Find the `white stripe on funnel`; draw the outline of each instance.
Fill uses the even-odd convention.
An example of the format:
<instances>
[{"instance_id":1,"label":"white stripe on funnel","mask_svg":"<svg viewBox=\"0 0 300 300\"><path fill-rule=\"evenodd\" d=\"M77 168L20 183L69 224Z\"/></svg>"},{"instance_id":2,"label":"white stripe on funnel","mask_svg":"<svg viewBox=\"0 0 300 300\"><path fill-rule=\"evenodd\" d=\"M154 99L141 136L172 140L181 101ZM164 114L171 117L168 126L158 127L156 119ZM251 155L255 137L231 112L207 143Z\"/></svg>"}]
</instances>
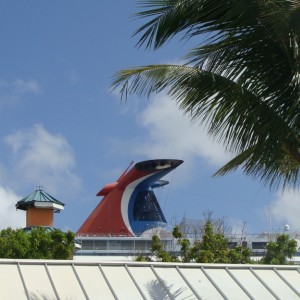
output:
<instances>
[{"instance_id":1,"label":"white stripe on funnel","mask_svg":"<svg viewBox=\"0 0 300 300\"><path fill-rule=\"evenodd\" d=\"M147 175L136 180L129 184L124 191L121 201L121 214L124 222L129 231L133 234L131 235L135 235L130 225L128 214L128 210L129 200L134 190L139 183L143 181L147 178L153 175L153 173L148 175Z\"/></svg>"}]
</instances>

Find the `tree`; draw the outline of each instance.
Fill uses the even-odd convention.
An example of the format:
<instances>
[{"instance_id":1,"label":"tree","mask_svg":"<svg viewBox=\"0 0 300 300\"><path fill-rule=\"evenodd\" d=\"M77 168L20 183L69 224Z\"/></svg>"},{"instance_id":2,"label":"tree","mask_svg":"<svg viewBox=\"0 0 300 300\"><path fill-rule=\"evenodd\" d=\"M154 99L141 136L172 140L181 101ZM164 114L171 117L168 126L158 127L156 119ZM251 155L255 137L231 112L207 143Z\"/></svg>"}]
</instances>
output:
<instances>
[{"instance_id":1,"label":"tree","mask_svg":"<svg viewBox=\"0 0 300 300\"><path fill-rule=\"evenodd\" d=\"M297 244L296 240L288 238L290 236L286 234L282 234L277 237L276 241L272 242L269 242L266 247L267 251L265 256L261 259L261 263L266 264L287 264L288 262L288 258L290 259L296 253L297 249Z\"/></svg>"},{"instance_id":2,"label":"tree","mask_svg":"<svg viewBox=\"0 0 300 300\"><path fill-rule=\"evenodd\" d=\"M162 242L159 238L158 236L154 235L152 238L152 242L151 249L154 256L156 256L156 258L163 262L179 262L179 260L176 255L170 253L164 249L164 246Z\"/></svg>"},{"instance_id":3,"label":"tree","mask_svg":"<svg viewBox=\"0 0 300 300\"><path fill-rule=\"evenodd\" d=\"M18 229L14 230L10 227L0 231L0 257L3 258L35 259L68 259L72 257L74 249L74 241L75 235L73 232L69 231L65 233L58 229L54 229L50 231L43 227L37 227L26 233L23 229Z\"/></svg>"},{"instance_id":4,"label":"tree","mask_svg":"<svg viewBox=\"0 0 300 300\"><path fill-rule=\"evenodd\" d=\"M205 225L204 233L200 241L196 242L191 246L188 239L183 239L178 227L174 227L173 232L173 236L178 239L178 242L181 248L180 252L183 262L187 262L194 261L200 263L251 263L250 255L251 253L250 249L239 246L232 249L229 248L229 242L225 235L221 233L214 231L214 227L212 221L207 221Z\"/></svg>"},{"instance_id":5,"label":"tree","mask_svg":"<svg viewBox=\"0 0 300 300\"><path fill-rule=\"evenodd\" d=\"M180 232L181 232L183 236L192 240L198 240L202 237L205 230L205 226L209 220L210 223L211 221L215 233L220 233L224 235L225 236L230 236L232 232L232 229L224 217L220 218L212 218L213 211L203 211L203 219L199 220L191 219L184 217L180 223L178 224Z\"/></svg>"},{"instance_id":6,"label":"tree","mask_svg":"<svg viewBox=\"0 0 300 300\"><path fill-rule=\"evenodd\" d=\"M14 230L9 227L6 229L1 230L0 235L0 257L3 258L28 258L27 254L30 248L30 244L29 237L22 229Z\"/></svg>"},{"instance_id":7,"label":"tree","mask_svg":"<svg viewBox=\"0 0 300 300\"><path fill-rule=\"evenodd\" d=\"M164 262L182 262L186 263L190 262L205 263L251 263L250 255L251 253L250 249L238 246L233 249L229 249L228 240L222 233L214 232L213 222L207 221L205 225L205 228L202 240L196 242L192 244L189 239L183 237L183 235L178 226L174 226L172 233L174 238L176 238L180 249L178 255L172 254L165 250L162 241L155 235L152 239L152 252L155 259ZM149 260L151 258L140 256L136 260L141 261Z\"/></svg>"},{"instance_id":8,"label":"tree","mask_svg":"<svg viewBox=\"0 0 300 300\"><path fill-rule=\"evenodd\" d=\"M119 88L123 97L133 94L149 96L154 93L164 91L179 104L179 108L190 114L192 120L206 124L210 135L223 143L228 151L236 156L214 175L223 175L239 167L248 175L258 178L273 187L292 185L297 185L299 180L300 148L300 112L299 108L300 92L300 0L221 0L140 0L141 11L136 14L138 18L146 18L146 23L136 30L135 35L140 35L137 46L156 49L160 48L170 40L178 36L195 42L195 46L187 53L181 65L149 65L122 70L115 74L111 87Z\"/></svg>"}]
</instances>

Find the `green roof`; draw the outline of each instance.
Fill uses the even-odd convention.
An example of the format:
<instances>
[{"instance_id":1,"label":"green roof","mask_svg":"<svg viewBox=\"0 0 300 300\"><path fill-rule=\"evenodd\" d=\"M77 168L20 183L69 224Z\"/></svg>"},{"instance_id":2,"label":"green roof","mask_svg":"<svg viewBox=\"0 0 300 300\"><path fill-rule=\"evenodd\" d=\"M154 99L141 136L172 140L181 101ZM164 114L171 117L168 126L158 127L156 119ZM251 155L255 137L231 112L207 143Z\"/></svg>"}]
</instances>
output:
<instances>
[{"instance_id":1,"label":"green roof","mask_svg":"<svg viewBox=\"0 0 300 300\"><path fill-rule=\"evenodd\" d=\"M16 207L18 209L27 210L27 206L28 207L34 206L35 201L36 202L53 203L62 206L64 206L64 203L61 202L50 195L44 191L40 189L36 190L28 196L17 202Z\"/></svg>"}]
</instances>

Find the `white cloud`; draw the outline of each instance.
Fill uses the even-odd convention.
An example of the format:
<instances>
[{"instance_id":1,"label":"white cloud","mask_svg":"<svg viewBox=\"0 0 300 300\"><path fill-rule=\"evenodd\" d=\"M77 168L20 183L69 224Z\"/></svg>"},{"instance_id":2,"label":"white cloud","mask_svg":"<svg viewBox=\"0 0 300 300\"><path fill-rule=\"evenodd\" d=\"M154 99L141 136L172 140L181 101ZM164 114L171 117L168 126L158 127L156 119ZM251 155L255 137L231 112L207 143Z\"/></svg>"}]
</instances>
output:
<instances>
[{"instance_id":1,"label":"white cloud","mask_svg":"<svg viewBox=\"0 0 300 300\"><path fill-rule=\"evenodd\" d=\"M278 192L274 201L270 206L272 222L273 225L275 222L280 223L280 227L283 228L284 224L289 224L290 228L292 232L300 229L300 217L299 219L300 211L300 192L296 190L287 190L283 192Z\"/></svg>"},{"instance_id":2,"label":"white cloud","mask_svg":"<svg viewBox=\"0 0 300 300\"><path fill-rule=\"evenodd\" d=\"M225 152L224 148L219 144L212 141L201 126L195 123L192 125L190 116L183 113L175 102L171 100L166 96L158 96L153 99L142 113L139 120L148 132L150 137L145 141L139 145L135 145L136 152L152 158L157 157L183 158L192 160L200 157L204 159L210 164L214 166L218 166L227 162L230 158L229 154Z\"/></svg>"},{"instance_id":3,"label":"white cloud","mask_svg":"<svg viewBox=\"0 0 300 300\"><path fill-rule=\"evenodd\" d=\"M33 93L37 94L41 92L41 88L37 82L38 81L32 80L30 80L26 81L21 79L17 79L11 84L12 88L16 90L19 93Z\"/></svg>"},{"instance_id":4,"label":"white cloud","mask_svg":"<svg viewBox=\"0 0 300 300\"><path fill-rule=\"evenodd\" d=\"M30 94L39 94L43 91L42 90L39 84L36 80L29 80L17 79L13 81L1 80L0 78L0 105L8 104L11 105L17 103L21 99L27 95Z\"/></svg>"},{"instance_id":5,"label":"white cloud","mask_svg":"<svg viewBox=\"0 0 300 300\"><path fill-rule=\"evenodd\" d=\"M179 110L178 105L167 96L161 95L151 98L151 99L143 108L139 107L137 121L144 134L140 132L127 139L118 139L114 137L109 137L106 142L109 146L111 156L119 155L126 150L126 153L131 153L133 159L157 159L161 158L178 159L184 160L184 164L180 167L181 183L193 176L195 170L199 171L199 165L203 171L204 167L212 168L210 176L221 166L231 159L231 156L227 153L222 145L212 141L208 136L203 127L196 123L192 123L190 116Z\"/></svg>"},{"instance_id":6,"label":"white cloud","mask_svg":"<svg viewBox=\"0 0 300 300\"><path fill-rule=\"evenodd\" d=\"M36 186L40 186L54 194L60 191L78 191L81 186L81 182L78 176L71 171L75 166L75 161L72 149L64 137L58 134L54 135L49 132L40 124L26 130L20 130L15 133L8 136L4 139L6 144L12 149L14 161L13 175L16 181L27 185Z\"/></svg>"},{"instance_id":7,"label":"white cloud","mask_svg":"<svg viewBox=\"0 0 300 300\"><path fill-rule=\"evenodd\" d=\"M8 227L17 228L24 227L26 222L25 221L26 216L25 212L21 211L20 210L16 211L15 205L18 201L22 199L23 198L19 196L14 192L8 188L5 188L0 186L0 230L1 230Z\"/></svg>"}]
</instances>

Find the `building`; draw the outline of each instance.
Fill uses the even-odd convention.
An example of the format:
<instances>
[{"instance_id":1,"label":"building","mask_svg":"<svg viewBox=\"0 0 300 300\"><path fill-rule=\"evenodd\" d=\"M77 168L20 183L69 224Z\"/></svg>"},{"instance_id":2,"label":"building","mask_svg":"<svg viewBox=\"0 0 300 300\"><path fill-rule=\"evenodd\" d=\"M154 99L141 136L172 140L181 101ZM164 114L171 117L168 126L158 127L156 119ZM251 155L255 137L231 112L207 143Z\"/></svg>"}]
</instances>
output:
<instances>
[{"instance_id":1,"label":"building","mask_svg":"<svg viewBox=\"0 0 300 300\"><path fill-rule=\"evenodd\" d=\"M26 197L16 203L16 208L22 210L26 211L26 227L42 226L47 227L53 227L54 223L54 213L57 213L64 209L64 204L47 193L39 188Z\"/></svg>"},{"instance_id":2,"label":"building","mask_svg":"<svg viewBox=\"0 0 300 300\"><path fill-rule=\"evenodd\" d=\"M1 299L6 300L16 299L20 300L39 299L88 299L95 300L100 299L111 300L116 299L123 300L150 300L177 299L236 300L262 299L267 300L279 299L286 300L300 299L300 274L298 266L235 265L209 264L155 263L127 262L105 262L95 259L91 262L39 260L0 260L0 279Z\"/></svg>"}]
</instances>

